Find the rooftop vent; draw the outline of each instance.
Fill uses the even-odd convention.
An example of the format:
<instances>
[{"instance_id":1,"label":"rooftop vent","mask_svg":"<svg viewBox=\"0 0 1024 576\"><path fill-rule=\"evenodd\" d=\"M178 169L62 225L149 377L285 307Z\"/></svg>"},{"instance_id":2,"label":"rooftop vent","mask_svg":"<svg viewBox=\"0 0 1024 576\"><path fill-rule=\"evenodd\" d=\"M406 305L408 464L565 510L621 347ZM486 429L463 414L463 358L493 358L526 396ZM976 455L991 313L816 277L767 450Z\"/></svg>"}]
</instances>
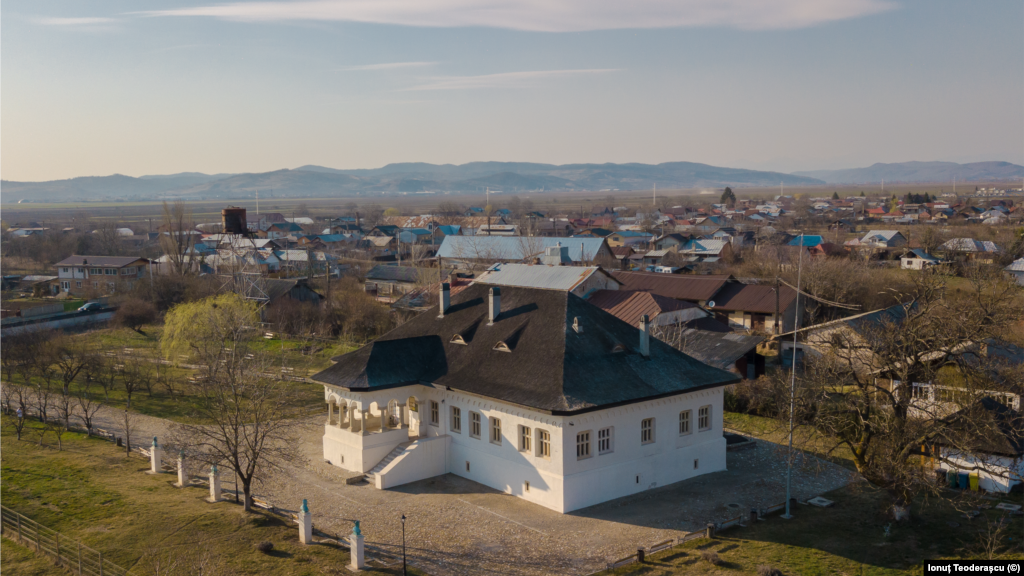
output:
<instances>
[{"instance_id":1,"label":"rooftop vent","mask_svg":"<svg viewBox=\"0 0 1024 576\"><path fill-rule=\"evenodd\" d=\"M541 258L541 263L554 266L561 265L571 264L572 261L568 253L568 247L564 245L563 247L560 242L553 246L546 247L544 254Z\"/></svg>"},{"instance_id":2,"label":"rooftop vent","mask_svg":"<svg viewBox=\"0 0 1024 576\"><path fill-rule=\"evenodd\" d=\"M493 325L500 313L500 287L493 287L489 289L488 316L488 325Z\"/></svg>"},{"instance_id":3,"label":"rooftop vent","mask_svg":"<svg viewBox=\"0 0 1024 576\"><path fill-rule=\"evenodd\" d=\"M511 352L511 350L507 344L499 340L492 349L496 351L507 352Z\"/></svg>"},{"instance_id":4,"label":"rooftop vent","mask_svg":"<svg viewBox=\"0 0 1024 576\"><path fill-rule=\"evenodd\" d=\"M440 290L440 311L439 318L443 318L445 313L448 308L450 304L450 283L442 283Z\"/></svg>"},{"instance_id":5,"label":"rooftop vent","mask_svg":"<svg viewBox=\"0 0 1024 576\"><path fill-rule=\"evenodd\" d=\"M457 334L451 338L450 343L455 344L463 345L467 345L466 341L464 339L461 335Z\"/></svg>"},{"instance_id":6,"label":"rooftop vent","mask_svg":"<svg viewBox=\"0 0 1024 576\"><path fill-rule=\"evenodd\" d=\"M579 317L574 317L573 324L572 326L574 331L578 333L578 334L582 334L583 332L583 328L579 321Z\"/></svg>"},{"instance_id":7,"label":"rooftop vent","mask_svg":"<svg viewBox=\"0 0 1024 576\"><path fill-rule=\"evenodd\" d=\"M646 314L641 316L639 324L640 332L640 353L643 357L648 358L650 357L650 335L649 330L650 320Z\"/></svg>"}]
</instances>

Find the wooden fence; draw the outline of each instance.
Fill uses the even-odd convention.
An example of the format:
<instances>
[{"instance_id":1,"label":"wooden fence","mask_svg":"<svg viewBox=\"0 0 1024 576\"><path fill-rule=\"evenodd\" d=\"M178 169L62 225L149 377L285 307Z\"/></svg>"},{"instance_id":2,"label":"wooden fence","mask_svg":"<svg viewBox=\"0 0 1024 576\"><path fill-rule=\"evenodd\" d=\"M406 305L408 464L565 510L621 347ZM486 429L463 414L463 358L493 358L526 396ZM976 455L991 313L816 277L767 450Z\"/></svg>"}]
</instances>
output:
<instances>
[{"instance_id":1,"label":"wooden fence","mask_svg":"<svg viewBox=\"0 0 1024 576\"><path fill-rule=\"evenodd\" d=\"M82 544L78 541L46 527L4 506L0 506L0 533L5 536L51 558L55 563L80 576L124 576L128 574L127 570L103 558L102 553Z\"/></svg>"}]
</instances>

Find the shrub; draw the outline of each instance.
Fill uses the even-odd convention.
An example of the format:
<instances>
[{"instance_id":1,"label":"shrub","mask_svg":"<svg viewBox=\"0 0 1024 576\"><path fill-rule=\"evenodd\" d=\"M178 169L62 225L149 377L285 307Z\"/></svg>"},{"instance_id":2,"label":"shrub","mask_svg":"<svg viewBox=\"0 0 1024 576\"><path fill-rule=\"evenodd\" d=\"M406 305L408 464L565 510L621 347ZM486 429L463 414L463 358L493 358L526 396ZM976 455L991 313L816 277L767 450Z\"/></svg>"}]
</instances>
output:
<instances>
[{"instance_id":1,"label":"shrub","mask_svg":"<svg viewBox=\"0 0 1024 576\"><path fill-rule=\"evenodd\" d=\"M137 298L128 298L121 303L113 318L113 323L118 326L126 327L138 332L144 324L148 324L154 322L158 316L157 308L153 303Z\"/></svg>"},{"instance_id":2,"label":"shrub","mask_svg":"<svg viewBox=\"0 0 1024 576\"><path fill-rule=\"evenodd\" d=\"M757 569L758 576L783 576L781 571L769 565L759 565Z\"/></svg>"},{"instance_id":3,"label":"shrub","mask_svg":"<svg viewBox=\"0 0 1024 576\"><path fill-rule=\"evenodd\" d=\"M269 541L261 541L256 546L257 550L265 554L266 554L272 551L274 547L273 543Z\"/></svg>"},{"instance_id":4,"label":"shrub","mask_svg":"<svg viewBox=\"0 0 1024 576\"><path fill-rule=\"evenodd\" d=\"M720 558L716 551L712 550L703 550L701 553L701 559L706 562L714 566L718 566L721 562Z\"/></svg>"}]
</instances>

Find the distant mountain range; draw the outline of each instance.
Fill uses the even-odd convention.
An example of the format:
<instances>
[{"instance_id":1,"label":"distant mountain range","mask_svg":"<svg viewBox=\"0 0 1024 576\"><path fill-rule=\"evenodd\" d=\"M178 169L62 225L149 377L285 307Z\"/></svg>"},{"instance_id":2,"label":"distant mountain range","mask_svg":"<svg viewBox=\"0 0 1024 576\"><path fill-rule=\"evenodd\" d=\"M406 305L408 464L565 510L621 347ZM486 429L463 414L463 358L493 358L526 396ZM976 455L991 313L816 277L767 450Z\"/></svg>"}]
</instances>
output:
<instances>
[{"instance_id":1,"label":"distant mountain range","mask_svg":"<svg viewBox=\"0 0 1024 576\"><path fill-rule=\"evenodd\" d=\"M981 162L962 164L947 162L906 162L890 164L877 163L869 167L838 170L821 170L797 172L793 174L819 179L831 184L846 184L877 183L884 179L887 182L950 182L954 180L965 182L976 181L1010 181L1024 179L1024 167L1007 162Z\"/></svg>"},{"instance_id":2,"label":"distant mountain range","mask_svg":"<svg viewBox=\"0 0 1024 576\"><path fill-rule=\"evenodd\" d=\"M829 183L904 182L950 181L1017 180L1024 177L1024 167L1004 162L961 164L938 162L913 162L898 164L879 164L866 168L844 170L800 172L791 174L720 167L688 162L674 162L659 164L575 164L561 165L509 162L475 162L461 165L416 163L397 163L374 169L342 170L311 165L263 173L209 175L191 172L168 175L84 177L45 182L0 181L0 198L6 203L22 201L39 202L125 199L138 200L175 197L216 199L249 198L258 190L266 197L345 197L424 192L482 192L487 189L505 192L538 192L562 190L610 191L647 189L656 186L663 189L777 186L782 183L788 186L818 186Z\"/></svg>"},{"instance_id":3,"label":"distant mountain range","mask_svg":"<svg viewBox=\"0 0 1024 576\"><path fill-rule=\"evenodd\" d=\"M3 181L0 185L4 202L21 201L66 201L113 198L140 199L163 197L208 198L229 198L251 197L256 190L267 196L285 197L361 196L391 193L409 193L429 191L483 192L487 189L505 192L538 192L560 190L627 190L651 188L655 185L663 189L735 186L773 186L783 182L791 186L823 184L819 179L780 173L718 167L698 163L676 162L655 165L641 164L582 164L562 165L504 162L475 162L462 165L414 163L391 164L377 169L341 170L310 165L294 169L255 174L226 174L210 175L191 173L136 178L120 175L104 177L86 177L46 182L23 182Z\"/></svg>"}]
</instances>

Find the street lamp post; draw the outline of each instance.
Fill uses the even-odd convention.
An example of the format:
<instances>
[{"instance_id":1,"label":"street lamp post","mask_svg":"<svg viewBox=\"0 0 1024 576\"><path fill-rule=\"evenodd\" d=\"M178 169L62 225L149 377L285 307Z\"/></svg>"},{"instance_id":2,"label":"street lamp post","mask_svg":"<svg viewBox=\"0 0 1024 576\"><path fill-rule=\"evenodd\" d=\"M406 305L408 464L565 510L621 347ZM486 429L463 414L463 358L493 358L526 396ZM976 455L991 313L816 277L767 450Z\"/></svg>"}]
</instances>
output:
<instances>
[{"instance_id":1,"label":"street lamp post","mask_svg":"<svg viewBox=\"0 0 1024 576\"><path fill-rule=\"evenodd\" d=\"M407 572L406 554L405 531L405 525L406 517L404 514L401 516L402 530L402 537L403 559L403 576L406 576Z\"/></svg>"}]
</instances>

